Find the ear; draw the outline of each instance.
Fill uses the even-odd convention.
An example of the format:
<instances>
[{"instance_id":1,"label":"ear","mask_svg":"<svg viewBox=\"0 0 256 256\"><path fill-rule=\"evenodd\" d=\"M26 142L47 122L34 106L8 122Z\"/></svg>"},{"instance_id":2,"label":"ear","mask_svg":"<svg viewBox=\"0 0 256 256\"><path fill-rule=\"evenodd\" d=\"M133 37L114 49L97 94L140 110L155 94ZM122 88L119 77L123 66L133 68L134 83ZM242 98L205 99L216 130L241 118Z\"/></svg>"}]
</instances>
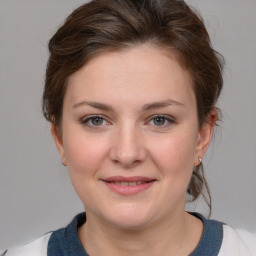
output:
<instances>
[{"instance_id":1,"label":"ear","mask_svg":"<svg viewBox=\"0 0 256 256\"><path fill-rule=\"evenodd\" d=\"M60 134L59 133L59 132L56 126L52 123L51 126L51 133L55 142L57 149L61 157L63 165L66 166L67 166L64 150L63 146L63 142Z\"/></svg>"},{"instance_id":2,"label":"ear","mask_svg":"<svg viewBox=\"0 0 256 256\"><path fill-rule=\"evenodd\" d=\"M216 111L217 110L212 110L209 114L206 122L204 123L199 131L198 136L198 140L196 148L196 152L194 162L194 166L198 166L200 163L200 162L199 158L203 159L204 156L210 144L212 138L214 126L215 126L216 122L218 119L218 115Z\"/></svg>"}]
</instances>

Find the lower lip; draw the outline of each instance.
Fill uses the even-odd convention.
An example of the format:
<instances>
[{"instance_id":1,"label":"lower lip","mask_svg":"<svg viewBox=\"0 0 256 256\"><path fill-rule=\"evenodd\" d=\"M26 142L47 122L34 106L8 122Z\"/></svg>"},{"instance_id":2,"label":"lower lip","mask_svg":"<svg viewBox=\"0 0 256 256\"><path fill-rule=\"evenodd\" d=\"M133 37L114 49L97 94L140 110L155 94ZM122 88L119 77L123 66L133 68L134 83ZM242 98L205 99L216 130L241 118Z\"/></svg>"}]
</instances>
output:
<instances>
[{"instance_id":1,"label":"lower lip","mask_svg":"<svg viewBox=\"0 0 256 256\"><path fill-rule=\"evenodd\" d=\"M154 183L154 181L140 184L131 186L127 185L121 185L114 183L107 182L103 181L107 186L109 189L119 194L124 195L133 195L146 190L150 188Z\"/></svg>"}]
</instances>

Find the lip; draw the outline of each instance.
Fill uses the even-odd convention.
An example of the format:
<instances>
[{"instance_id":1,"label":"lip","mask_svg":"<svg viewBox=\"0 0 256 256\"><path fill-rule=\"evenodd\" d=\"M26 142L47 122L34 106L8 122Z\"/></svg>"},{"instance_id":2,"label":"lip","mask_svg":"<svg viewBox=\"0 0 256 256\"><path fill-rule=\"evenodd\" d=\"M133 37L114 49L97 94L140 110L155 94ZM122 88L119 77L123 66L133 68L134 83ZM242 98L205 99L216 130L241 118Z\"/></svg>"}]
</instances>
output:
<instances>
[{"instance_id":1,"label":"lip","mask_svg":"<svg viewBox=\"0 0 256 256\"><path fill-rule=\"evenodd\" d=\"M111 190L119 194L124 195L133 195L144 191L148 189L155 183L156 179L151 178L142 176L125 177L121 176L114 176L106 178L100 180ZM131 184L126 184L128 183L133 183ZM137 183L139 184L134 184Z\"/></svg>"}]
</instances>

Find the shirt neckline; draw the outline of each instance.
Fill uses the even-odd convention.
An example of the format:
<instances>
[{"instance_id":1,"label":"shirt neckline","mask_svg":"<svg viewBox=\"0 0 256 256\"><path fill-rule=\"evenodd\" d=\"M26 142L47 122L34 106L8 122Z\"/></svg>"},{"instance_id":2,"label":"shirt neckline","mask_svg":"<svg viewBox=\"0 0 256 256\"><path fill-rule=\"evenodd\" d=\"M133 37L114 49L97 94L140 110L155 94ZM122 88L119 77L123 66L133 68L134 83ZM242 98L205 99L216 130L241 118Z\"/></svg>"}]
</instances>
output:
<instances>
[{"instance_id":1,"label":"shirt neckline","mask_svg":"<svg viewBox=\"0 0 256 256\"><path fill-rule=\"evenodd\" d=\"M89 256L83 247L81 242L78 237L78 228L83 225L86 221L86 215L84 211L74 217L71 223L66 227L53 232L49 240L47 254L49 256L56 256L58 255L69 256L75 255L80 256ZM200 219L203 223L203 233L198 245L195 249L189 256L217 256L220 250L223 238L223 223L213 220L206 219L203 215L195 212L190 212L190 214Z\"/></svg>"}]
</instances>

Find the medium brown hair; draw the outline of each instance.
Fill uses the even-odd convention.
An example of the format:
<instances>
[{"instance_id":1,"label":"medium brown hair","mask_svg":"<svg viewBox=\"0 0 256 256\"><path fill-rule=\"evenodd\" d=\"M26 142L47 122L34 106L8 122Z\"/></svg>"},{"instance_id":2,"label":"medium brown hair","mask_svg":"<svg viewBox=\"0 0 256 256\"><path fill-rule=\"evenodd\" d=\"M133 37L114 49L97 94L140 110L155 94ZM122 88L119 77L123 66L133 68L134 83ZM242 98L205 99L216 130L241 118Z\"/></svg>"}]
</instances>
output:
<instances>
[{"instance_id":1,"label":"medium brown hair","mask_svg":"<svg viewBox=\"0 0 256 256\"><path fill-rule=\"evenodd\" d=\"M191 74L193 87L196 98L199 128L205 123L210 112L216 109L215 105L222 88L223 82L222 76L223 58L212 48L209 36L200 15L196 11L189 8L185 1L177 0L94 0L76 9L66 20L50 40L49 45L50 56L48 61L42 105L44 115L46 119L54 124L57 128L61 127L63 101L67 87L67 81L70 75L77 71L90 59L103 52L110 51L117 51L143 44L150 44L158 47L169 48L176 53L181 64L185 66ZM211 210L211 199L209 189L204 174L202 164L194 170L188 190L188 193L194 201L202 193Z\"/></svg>"}]
</instances>

